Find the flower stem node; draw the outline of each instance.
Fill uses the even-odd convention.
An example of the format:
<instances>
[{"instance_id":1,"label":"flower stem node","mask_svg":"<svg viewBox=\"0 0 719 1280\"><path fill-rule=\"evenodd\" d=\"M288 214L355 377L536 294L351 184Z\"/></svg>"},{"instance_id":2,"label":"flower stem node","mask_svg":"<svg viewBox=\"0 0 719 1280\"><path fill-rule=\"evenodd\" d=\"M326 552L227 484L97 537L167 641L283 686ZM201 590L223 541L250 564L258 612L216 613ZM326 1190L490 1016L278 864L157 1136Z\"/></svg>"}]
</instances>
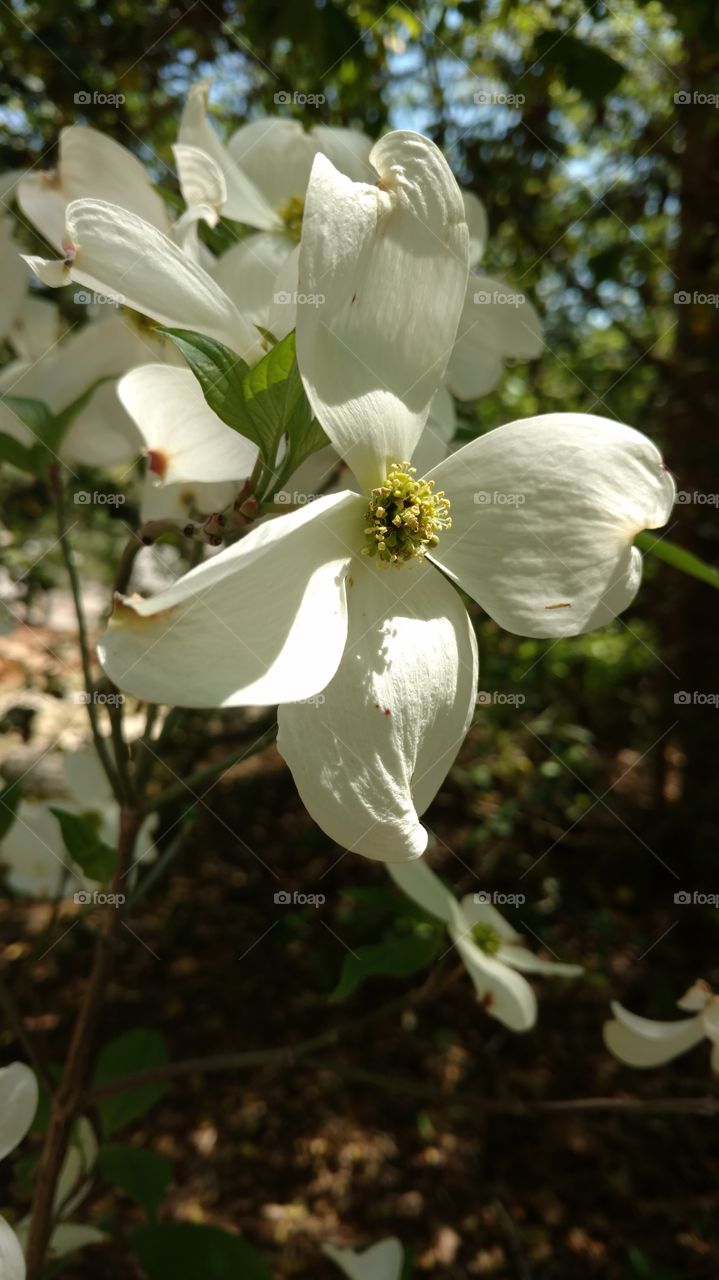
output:
<instances>
[{"instance_id":1,"label":"flower stem node","mask_svg":"<svg viewBox=\"0 0 719 1280\"><path fill-rule=\"evenodd\" d=\"M372 490L365 517L368 523L365 532L366 545L362 554L377 557L380 562L398 565L402 562L416 558L422 560L427 551L438 544L440 531L451 527L450 504L443 491L434 494L434 481L414 478L415 470L408 462L394 464L383 484Z\"/></svg>"}]
</instances>

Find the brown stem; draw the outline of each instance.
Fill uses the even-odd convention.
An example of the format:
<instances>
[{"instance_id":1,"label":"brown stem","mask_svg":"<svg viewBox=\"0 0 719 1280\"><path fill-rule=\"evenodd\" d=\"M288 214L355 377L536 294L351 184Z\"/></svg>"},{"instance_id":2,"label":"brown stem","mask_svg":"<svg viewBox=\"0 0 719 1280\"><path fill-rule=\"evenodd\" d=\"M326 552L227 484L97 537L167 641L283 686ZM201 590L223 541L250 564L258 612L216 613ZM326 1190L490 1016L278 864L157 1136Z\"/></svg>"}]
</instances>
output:
<instances>
[{"instance_id":1,"label":"brown stem","mask_svg":"<svg viewBox=\"0 0 719 1280\"><path fill-rule=\"evenodd\" d=\"M26 1254L27 1280L39 1280L52 1228L53 1204L58 1178L64 1159L72 1124L82 1101L93 1050L96 1025L111 964L113 945L119 926L119 912L109 903L104 910L102 927L96 942L91 971L73 1031L62 1080L53 1101L46 1138L37 1168ZM131 864L135 841L141 820L135 810L121 809L117 866L112 887L112 894L121 892L125 875Z\"/></svg>"}]
</instances>

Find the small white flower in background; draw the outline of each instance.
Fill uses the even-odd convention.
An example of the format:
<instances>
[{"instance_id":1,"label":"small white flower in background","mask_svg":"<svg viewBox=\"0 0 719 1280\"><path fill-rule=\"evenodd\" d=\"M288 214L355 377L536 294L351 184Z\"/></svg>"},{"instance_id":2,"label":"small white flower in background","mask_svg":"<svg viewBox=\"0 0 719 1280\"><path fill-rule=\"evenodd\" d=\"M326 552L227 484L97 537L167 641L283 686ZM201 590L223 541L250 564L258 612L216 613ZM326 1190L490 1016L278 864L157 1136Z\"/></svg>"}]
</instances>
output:
<instances>
[{"instance_id":1,"label":"small white flower in background","mask_svg":"<svg viewBox=\"0 0 719 1280\"><path fill-rule=\"evenodd\" d=\"M677 1003L677 1007L695 1016L672 1022L656 1021L633 1014L616 1001L611 1004L613 1019L605 1023L603 1030L605 1044L614 1056L627 1065L639 1068L649 1068L661 1065L688 1051L705 1039L712 1043L711 1066L714 1073L719 1074L719 998L703 980L698 980Z\"/></svg>"},{"instance_id":2,"label":"small white flower in background","mask_svg":"<svg viewBox=\"0 0 719 1280\"><path fill-rule=\"evenodd\" d=\"M221 255L212 274L243 311L281 338L294 327L295 307L291 301L274 307L275 294L293 295L297 288L297 247L300 236L305 197L315 155L320 152L329 157L340 171L359 181L372 181L372 168L369 158L373 142L362 133L349 129L318 125L305 130L299 122L279 117L263 119L241 126L224 145L207 118L208 82L202 80L191 88L179 128L179 141L211 158L224 177L227 198L221 211L228 217L256 230Z\"/></svg>"},{"instance_id":3,"label":"small white flower in background","mask_svg":"<svg viewBox=\"0 0 719 1280\"><path fill-rule=\"evenodd\" d=\"M389 1238L373 1245L364 1251L360 1252L350 1248L344 1248L327 1244L323 1245L323 1251L339 1268L349 1280L401 1280L404 1264L404 1251L399 1239Z\"/></svg>"},{"instance_id":4,"label":"small white flower in background","mask_svg":"<svg viewBox=\"0 0 719 1280\"><path fill-rule=\"evenodd\" d=\"M522 945L514 930L492 904L475 900L479 895L466 895L459 902L423 860L404 864L388 864L387 870L397 885L424 910L443 922L469 974L485 1010L513 1031L527 1031L536 1023L537 1007L535 993L521 973L531 973L552 977L577 977L583 972L581 966L542 960Z\"/></svg>"},{"instance_id":5,"label":"small white flower in background","mask_svg":"<svg viewBox=\"0 0 719 1280\"><path fill-rule=\"evenodd\" d=\"M107 307L104 313L56 344L50 344L36 360L14 361L0 372L0 393L40 400L54 413L60 413L101 378L112 379L139 365L165 356L176 364L182 360L174 347L153 334L142 335L113 308ZM110 379L98 387L66 431L59 452L60 459L69 465L108 466L132 461L140 452L141 440L133 423L117 397L116 383ZM10 406L0 403L0 430L28 447L38 442L32 431L15 415Z\"/></svg>"},{"instance_id":6,"label":"small white flower in background","mask_svg":"<svg viewBox=\"0 0 719 1280\"><path fill-rule=\"evenodd\" d=\"M58 820L51 812L51 806L88 818L96 827L100 838L114 849L118 833L118 806L95 752L89 750L65 753L63 757L65 794L46 800L21 799L13 822L0 844L0 865L4 867L4 880L15 893L52 899L61 894L66 897L80 891L91 892L102 886L86 877L72 861L63 843ZM138 835L136 861L147 863L155 857L155 850L151 835L157 820L151 816L143 825Z\"/></svg>"},{"instance_id":7,"label":"small white flower in background","mask_svg":"<svg viewBox=\"0 0 719 1280\"><path fill-rule=\"evenodd\" d=\"M39 1094L37 1080L29 1067L21 1062L15 1062L0 1070L0 1161L10 1154L22 1141L31 1127L37 1107ZM26 1271L21 1243L13 1229L4 1218L0 1216L0 1275L3 1280L24 1280Z\"/></svg>"},{"instance_id":8,"label":"small white flower in background","mask_svg":"<svg viewBox=\"0 0 719 1280\"><path fill-rule=\"evenodd\" d=\"M100 648L101 662L115 683L148 700L191 706L280 705L278 742L308 810L330 838L373 859L401 862L422 855L429 837L419 821L445 777L475 713L477 658L475 635L455 583L510 632L543 638L579 634L604 625L629 605L640 584L642 559L632 540L642 529L666 523L675 489L654 445L634 429L590 414L554 414L512 423L469 443L419 481L403 463L412 457L447 365L466 293L468 236L461 193L441 152L420 134L386 134L371 153L377 184L353 183L319 153L315 159L304 212L299 279L303 294L325 296L323 307L299 304L297 333L298 364L312 409L363 491L328 496L261 526L151 599L121 599Z\"/></svg>"},{"instance_id":9,"label":"small white flower in background","mask_svg":"<svg viewBox=\"0 0 719 1280\"><path fill-rule=\"evenodd\" d=\"M148 461L147 481L142 504L142 519L176 518L188 520L192 509L208 514L226 508L252 471L258 455L257 446L221 421L206 402L199 383L189 370L149 364L132 371L120 380L117 390L121 402L138 429Z\"/></svg>"}]
</instances>

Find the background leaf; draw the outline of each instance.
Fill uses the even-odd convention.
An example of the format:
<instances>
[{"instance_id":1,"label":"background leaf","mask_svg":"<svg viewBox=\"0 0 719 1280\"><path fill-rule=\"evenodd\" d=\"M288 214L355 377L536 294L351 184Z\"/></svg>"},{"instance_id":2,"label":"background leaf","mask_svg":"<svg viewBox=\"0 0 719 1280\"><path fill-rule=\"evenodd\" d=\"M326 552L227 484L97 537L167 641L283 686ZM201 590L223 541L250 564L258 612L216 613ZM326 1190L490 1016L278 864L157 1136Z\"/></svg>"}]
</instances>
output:
<instances>
[{"instance_id":1,"label":"background leaf","mask_svg":"<svg viewBox=\"0 0 719 1280\"><path fill-rule=\"evenodd\" d=\"M112 1144L102 1148L98 1154L97 1164L101 1173L106 1180L123 1191L151 1216L155 1216L172 1176L173 1168L169 1160L152 1150L120 1144Z\"/></svg>"},{"instance_id":2,"label":"background leaf","mask_svg":"<svg viewBox=\"0 0 719 1280\"><path fill-rule=\"evenodd\" d=\"M163 1223L156 1225L139 1227L130 1232L130 1242L149 1280L271 1280L270 1274L257 1251L240 1237L215 1227L185 1223Z\"/></svg>"},{"instance_id":3,"label":"background leaf","mask_svg":"<svg viewBox=\"0 0 719 1280\"><path fill-rule=\"evenodd\" d=\"M135 1029L118 1037L103 1048L98 1056L92 1084L97 1087L147 1068L164 1064L169 1060L164 1039L158 1032L145 1029ZM98 1108L103 1136L107 1137L146 1113L159 1099L167 1088L166 1083L157 1081L98 1101Z\"/></svg>"}]
</instances>

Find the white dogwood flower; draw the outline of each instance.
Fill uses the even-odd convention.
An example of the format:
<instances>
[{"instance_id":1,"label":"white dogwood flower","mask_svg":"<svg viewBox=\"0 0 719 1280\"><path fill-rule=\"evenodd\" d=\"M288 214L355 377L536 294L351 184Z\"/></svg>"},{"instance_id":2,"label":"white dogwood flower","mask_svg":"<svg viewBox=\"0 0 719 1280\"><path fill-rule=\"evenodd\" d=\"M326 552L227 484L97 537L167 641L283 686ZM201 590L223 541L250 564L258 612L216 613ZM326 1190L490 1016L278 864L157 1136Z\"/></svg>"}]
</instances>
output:
<instances>
[{"instance_id":1,"label":"white dogwood flower","mask_svg":"<svg viewBox=\"0 0 719 1280\"><path fill-rule=\"evenodd\" d=\"M326 1244L322 1248L326 1256L332 1260L349 1280L401 1280L404 1263L404 1251L400 1241L395 1238L389 1238L376 1243L363 1251Z\"/></svg>"},{"instance_id":2,"label":"white dogwood flower","mask_svg":"<svg viewBox=\"0 0 719 1280\"><path fill-rule=\"evenodd\" d=\"M118 807L96 753L91 749L63 754L63 792L58 796L45 799L20 799L15 818L0 844L0 863L5 867L4 880L15 893L45 898L66 897L80 891L90 892L101 887L99 883L87 877L72 860L63 843L58 820L50 810L57 808L83 817L96 829L99 836L108 846L115 847L118 834ZM138 836L135 859L137 863L154 859L156 851L151 837L157 820L151 817L143 824Z\"/></svg>"},{"instance_id":3,"label":"white dogwood flower","mask_svg":"<svg viewBox=\"0 0 719 1280\"><path fill-rule=\"evenodd\" d=\"M626 425L584 414L555 414L514 422L468 444L420 480L406 463L417 445L451 351L467 285L467 231L461 194L441 152L420 135L400 131L384 137L371 152L378 183L354 183L317 155L305 207L299 275L303 292L325 295L324 307L299 306L297 356L309 402L338 454L351 468L361 491L329 495L262 526L151 599L120 599L100 649L102 664L117 685L149 700L193 706L280 705L278 743L309 811L331 838L374 859L400 861L420 856L428 841L420 819L442 783L473 717L477 667L475 635L455 583L504 626L517 634L544 637L578 634L604 624L629 605L640 583L641 555L631 544L638 531L666 523L675 490L653 443Z\"/></svg>"},{"instance_id":4,"label":"white dogwood flower","mask_svg":"<svg viewBox=\"0 0 719 1280\"><path fill-rule=\"evenodd\" d=\"M99 199L76 199L66 207L61 260L27 255L25 260L43 284L54 289L76 282L165 325L192 329L221 341L251 363L257 362L265 348L253 324L209 274L204 265L166 233L125 207Z\"/></svg>"},{"instance_id":5,"label":"white dogwood flower","mask_svg":"<svg viewBox=\"0 0 719 1280\"><path fill-rule=\"evenodd\" d=\"M22 1141L31 1127L38 1104L39 1090L35 1075L27 1065L18 1061L0 1070L0 1161L10 1154ZM0 1216L0 1274L3 1280L24 1280L26 1271L21 1242L7 1221Z\"/></svg>"},{"instance_id":6,"label":"white dogwood flower","mask_svg":"<svg viewBox=\"0 0 719 1280\"><path fill-rule=\"evenodd\" d=\"M459 902L423 860L389 865L388 870L396 884L424 910L444 923L455 947L462 959L485 1010L512 1030L519 1032L529 1030L537 1020L537 1004L534 992L522 974L531 973L547 976L575 977L583 972L581 966L542 960L522 945L514 930L483 893L465 895Z\"/></svg>"},{"instance_id":7,"label":"white dogwood flower","mask_svg":"<svg viewBox=\"0 0 719 1280\"><path fill-rule=\"evenodd\" d=\"M134 422L142 439L150 476L157 486L173 487L191 482L213 485L228 483L235 492L243 480L251 474L258 454L257 446L221 421L207 403L198 382L190 371L160 364L149 364L131 371L120 380L117 390L121 402Z\"/></svg>"},{"instance_id":8,"label":"white dogwood flower","mask_svg":"<svg viewBox=\"0 0 719 1280\"><path fill-rule=\"evenodd\" d=\"M698 980L677 1003L677 1007L695 1016L672 1022L655 1021L634 1014L615 1001L611 1006L614 1017L604 1025L603 1033L606 1046L614 1056L627 1065L639 1068L649 1068L661 1065L688 1051L706 1038L712 1043L711 1066L714 1073L719 1074L719 998L703 980Z\"/></svg>"}]
</instances>

